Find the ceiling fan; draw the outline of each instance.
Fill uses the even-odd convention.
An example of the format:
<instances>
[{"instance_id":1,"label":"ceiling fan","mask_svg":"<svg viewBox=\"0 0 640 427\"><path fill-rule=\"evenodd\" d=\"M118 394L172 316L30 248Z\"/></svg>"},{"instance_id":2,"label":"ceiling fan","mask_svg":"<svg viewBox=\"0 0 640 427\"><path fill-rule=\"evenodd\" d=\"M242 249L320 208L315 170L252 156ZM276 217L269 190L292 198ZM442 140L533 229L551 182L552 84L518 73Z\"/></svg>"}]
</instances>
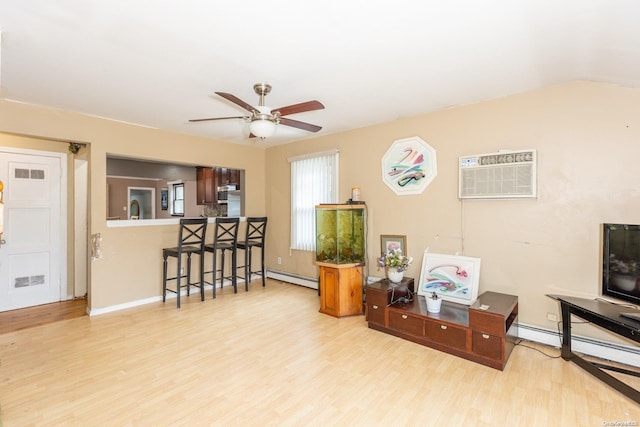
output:
<instances>
[{"instance_id":1,"label":"ceiling fan","mask_svg":"<svg viewBox=\"0 0 640 427\"><path fill-rule=\"evenodd\" d=\"M192 119L188 122L195 122L230 119L244 119L250 122L250 137L258 137L262 139L273 136L276 130L277 125L281 124L311 132L317 132L323 128L309 123L298 121L283 116L321 109L325 108L323 104L316 100L301 103L273 109L264 105L264 98L270 92L272 87L268 84L264 83L259 83L254 85L254 90L259 96L259 105L255 107L243 101L232 94L221 92L214 92L218 95L228 100L250 112L252 114L243 116Z\"/></svg>"}]
</instances>

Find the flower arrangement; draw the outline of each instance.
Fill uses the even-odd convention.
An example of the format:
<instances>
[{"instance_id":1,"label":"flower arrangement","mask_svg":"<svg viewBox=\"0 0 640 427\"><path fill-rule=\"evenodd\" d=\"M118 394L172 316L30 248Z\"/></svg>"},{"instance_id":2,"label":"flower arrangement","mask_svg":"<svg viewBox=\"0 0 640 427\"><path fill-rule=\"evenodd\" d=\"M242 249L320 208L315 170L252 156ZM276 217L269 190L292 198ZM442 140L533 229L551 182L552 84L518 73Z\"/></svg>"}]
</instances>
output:
<instances>
[{"instance_id":1,"label":"flower arrangement","mask_svg":"<svg viewBox=\"0 0 640 427\"><path fill-rule=\"evenodd\" d=\"M395 243L390 243L385 254L384 252L378 260L378 264L379 268L395 268L399 272L406 270L413 260L413 257L408 257L402 254L401 248Z\"/></svg>"}]
</instances>

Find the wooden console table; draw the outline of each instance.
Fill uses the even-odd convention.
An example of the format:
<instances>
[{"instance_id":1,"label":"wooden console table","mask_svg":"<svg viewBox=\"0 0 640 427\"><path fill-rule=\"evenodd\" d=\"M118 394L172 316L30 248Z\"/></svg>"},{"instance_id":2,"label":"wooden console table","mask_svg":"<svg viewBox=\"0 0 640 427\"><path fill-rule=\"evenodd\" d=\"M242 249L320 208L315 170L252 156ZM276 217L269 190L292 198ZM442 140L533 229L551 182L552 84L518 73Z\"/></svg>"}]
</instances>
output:
<instances>
[{"instance_id":1,"label":"wooden console table","mask_svg":"<svg viewBox=\"0 0 640 427\"><path fill-rule=\"evenodd\" d=\"M392 287L386 279L366 286L366 304L368 327L402 338L503 371L515 343L517 332L518 297L494 292L486 292L480 295L475 303L469 306L443 301L440 313L435 314L427 312L425 297L414 295L412 302L400 297L398 302L391 304ZM400 288L413 290L414 280L405 277Z\"/></svg>"},{"instance_id":2,"label":"wooden console table","mask_svg":"<svg viewBox=\"0 0 640 427\"><path fill-rule=\"evenodd\" d=\"M571 318L572 314L621 336L628 338L636 342L640 342L640 322L622 317L620 313L632 311L632 309L605 301L558 295L546 295L558 301L561 309L563 330L562 337L561 355L564 360L573 362L610 386L640 404L640 392L606 372L602 369L612 370L626 374L640 376L638 372L587 361L572 351L571 346Z\"/></svg>"}]
</instances>

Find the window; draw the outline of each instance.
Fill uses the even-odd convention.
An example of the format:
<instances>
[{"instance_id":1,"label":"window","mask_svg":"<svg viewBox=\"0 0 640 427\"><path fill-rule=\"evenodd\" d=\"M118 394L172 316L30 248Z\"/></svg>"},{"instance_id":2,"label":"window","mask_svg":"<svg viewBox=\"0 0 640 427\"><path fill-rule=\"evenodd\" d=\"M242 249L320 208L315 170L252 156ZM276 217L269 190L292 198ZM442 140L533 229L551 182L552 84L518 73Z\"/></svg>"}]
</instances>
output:
<instances>
[{"instance_id":1,"label":"window","mask_svg":"<svg viewBox=\"0 0 640 427\"><path fill-rule=\"evenodd\" d=\"M291 165L291 249L310 251L315 251L315 206L322 203L337 203L338 197L338 177L339 155L339 150L289 158Z\"/></svg>"},{"instance_id":2,"label":"window","mask_svg":"<svg viewBox=\"0 0 640 427\"><path fill-rule=\"evenodd\" d=\"M174 182L168 182L170 204L169 209L171 215L178 216L184 216L184 183L179 181Z\"/></svg>"}]
</instances>

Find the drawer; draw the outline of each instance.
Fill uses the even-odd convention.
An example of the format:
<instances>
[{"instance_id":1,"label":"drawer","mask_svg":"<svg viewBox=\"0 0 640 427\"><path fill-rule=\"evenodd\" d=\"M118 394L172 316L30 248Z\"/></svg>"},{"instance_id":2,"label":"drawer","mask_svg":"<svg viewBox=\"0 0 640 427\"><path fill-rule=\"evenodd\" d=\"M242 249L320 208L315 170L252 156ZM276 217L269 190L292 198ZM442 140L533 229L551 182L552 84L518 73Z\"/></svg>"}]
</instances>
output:
<instances>
[{"instance_id":1,"label":"drawer","mask_svg":"<svg viewBox=\"0 0 640 427\"><path fill-rule=\"evenodd\" d=\"M373 304L377 305L381 308L383 308L387 305L389 301L388 297L390 297L386 291L381 291L367 288L366 293L366 300L367 304Z\"/></svg>"},{"instance_id":2,"label":"drawer","mask_svg":"<svg viewBox=\"0 0 640 427\"><path fill-rule=\"evenodd\" d=\"M420 337L424 336L424 321L422 318L416 317L400 312L392 310L389 310L389 328L408 333Z\"/></svg>"},{"instance_id":3,"label":"drawer","mask_svg":"<svg viewBox=\"0 0 640 427\"><path fill-rule=\"evenodd\" d=\"M375 302L368 301L367 304L366 320L369 322L376 323L380 325L384 325L385 319L385 310L386 304L382 305Z\"/></svg>"},{"instance_id":4,"label":"drawer","mask_svg":"<svg viewBox=\"0 0 640 427\"><path fill-rule=\"evenodd\" d=\"M505 336L506 327L505 324L505 319L503 316L479 310L469 309L469 327L475 331L481 332L500 337Z\"/></svg>"},{"instance_id":5,"label":"drawer","mask_svg":"<svg viewBox=\"0 0 640 427\"><path fill-rule=\"evenodd\" d=\"M466 350L466 336L467 334L466 329L453 326L433 321L428 321L426 324L426 337L431 340L447 346L463 350Z\"/></svg>"},{"instance_id":6,"label":"drawer","mask_svg":"<svg viewBox=\"0 0 640 427\"><path fill-rule=\"evenodd\" d=\"M503 338L494 336L488 334L474 331L472 335L472 350L475 354L497 360L501 360L503 353Z\"/></svg>"}]
</instances>

